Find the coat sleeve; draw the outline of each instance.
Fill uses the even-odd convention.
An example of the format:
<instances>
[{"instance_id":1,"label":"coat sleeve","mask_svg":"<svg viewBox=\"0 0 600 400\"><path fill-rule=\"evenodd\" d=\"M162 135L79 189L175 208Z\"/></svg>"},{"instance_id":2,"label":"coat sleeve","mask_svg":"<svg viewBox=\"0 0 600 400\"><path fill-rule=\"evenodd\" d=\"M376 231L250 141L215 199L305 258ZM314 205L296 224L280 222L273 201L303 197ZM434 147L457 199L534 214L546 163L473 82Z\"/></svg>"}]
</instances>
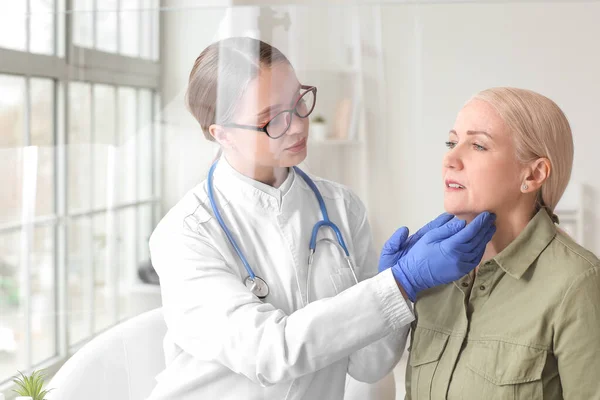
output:
<instances>
[{"instance_id":1,"label":"coat sleeve","mask_svg":"<svg viewBox=\"0 0 600 400\"><path fill-rule=\"evenodd\" d=\"M578 277L568 290L562 302L558 318L555 324L554 347L554 352L558 362L558 369L563 392L562 395L565 400L579 399L600 400L600 339L600 265L597 265Z\"/></svg>"},{"instance_id":2,"label":"coat sleeve","mask_svg":"<svg viewBox=\"0 0 600 400\"><path fill-rule=\"evenodd\" d=\"M349 360L348 373L356 380L369 383L373 383L382 379L397 365L404 351L410 325L402 324L382 338L351 354ZM378 271L378 255L373 245L372 234L365 207L359 199L355 197L354 202L355 214L353 218L352 235L356 265L360 267L361 272L361 278L366 279L376 275ZM412 310L409 303L405 301L396 284L390 269L381 274L380 278L388 277L395 290L393 294L395 303L401 303L403 308Z\"/></svg>"}]
</instances>

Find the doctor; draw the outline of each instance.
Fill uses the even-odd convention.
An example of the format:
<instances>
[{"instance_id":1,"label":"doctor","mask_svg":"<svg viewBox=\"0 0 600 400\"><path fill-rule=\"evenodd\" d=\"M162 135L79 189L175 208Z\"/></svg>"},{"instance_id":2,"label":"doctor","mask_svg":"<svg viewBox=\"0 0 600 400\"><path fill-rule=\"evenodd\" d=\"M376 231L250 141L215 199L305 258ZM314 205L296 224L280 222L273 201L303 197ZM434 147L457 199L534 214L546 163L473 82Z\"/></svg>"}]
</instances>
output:
<instances>
[{"instance_id":1,"label":"doctor","mask_svg":"<svg viewBox=\"0 0 600 400\"><path fill-rule=\"evenodd\" d=\"M407 240L408 230L401 227L386 244L378 268L365 208L358 198L343 185L308 176L296 167L307 155L308 117L316 103L317 89L300 83L286 57L271 45L249 38L231 38L212 44L199 55L191 71L186 103L209 140L217 141L223 151L210 170L208 178L188 193L160 222L150 240L151 259L160 277L165 320L168 328L164 343L166 368L159 376L150 400L173 399L343 399L346 373L360 381L377 382L392 370L402 354L413 313L406 298L413 300L419 291L458 279L476 267L494 230L494 216L484 212L468 225L443 214Z\"/></svg>"}]
</instances>

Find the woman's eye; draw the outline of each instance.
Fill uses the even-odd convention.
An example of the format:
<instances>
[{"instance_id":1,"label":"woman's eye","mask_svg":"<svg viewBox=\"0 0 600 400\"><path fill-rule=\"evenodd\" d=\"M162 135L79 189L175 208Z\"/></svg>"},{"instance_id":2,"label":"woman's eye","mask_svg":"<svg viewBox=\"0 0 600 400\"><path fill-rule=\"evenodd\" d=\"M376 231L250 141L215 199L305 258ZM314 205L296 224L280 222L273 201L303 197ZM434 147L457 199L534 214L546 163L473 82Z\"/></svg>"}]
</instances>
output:
<instances>
[{"instance_id":1,"label":"woman's eye","mask_svg":"<svg viewBox=\"0 0 600 400\"><path fill-rule=\"evenodd\" d=\"M485 151L488 150L484 147L476 143L473 143L473 146L475 150L480 151Z\"/></svg>"},{"instance_id":2,"label":"woman's eye","mask_svg":"<svg viewBox=\"0 0 600 400\"><path fill-rule=\"evenodd\" d=\"M450 149L453 149L456 145L456 143L454 142L449 141L445 142L446 147Z\"/></svg>"}]
</instances>

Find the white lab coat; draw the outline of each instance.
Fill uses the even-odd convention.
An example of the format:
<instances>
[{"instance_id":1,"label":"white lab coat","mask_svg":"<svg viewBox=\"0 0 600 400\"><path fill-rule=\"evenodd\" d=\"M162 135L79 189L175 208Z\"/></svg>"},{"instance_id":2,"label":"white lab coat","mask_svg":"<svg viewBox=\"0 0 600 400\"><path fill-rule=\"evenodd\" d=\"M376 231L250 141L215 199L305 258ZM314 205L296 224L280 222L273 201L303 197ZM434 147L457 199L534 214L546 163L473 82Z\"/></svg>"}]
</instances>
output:
<instances>
[{"instance_id":1,"label":"white lab coat","mask_svg":"<svg viewBox=\"0 0 600 400\"><path fill-rule=\"evenodd\" d=\"M326 204L330 219L338 225L356 265L359 282L357 286L340 250L326 242L318 244L310 279L310 303L306 306L308 249L313 225L322 218L315 195L301 177L292 171L279 189L252 180L238 173L221 157L214 174L215 197L222 216L255 273L269 284L270 293L263 302L242 284L248 273L213 215L208 198L205 181L187 194L159 223L150 240L151 259L160 277L165 320L168 328L164 343L166 368L157 378L157 385L150 400L245 399L343 399L346 372L358 381L375 382L387 375L398 362L405 346L409 325L414 319L411 307L403 300L390 270L377 275L377 255L373 249L370 230L364 206L351 191L339 184L314 178ZM319 237L336 238L330 228L321 228Z\"/></svg>"}]
</instances>

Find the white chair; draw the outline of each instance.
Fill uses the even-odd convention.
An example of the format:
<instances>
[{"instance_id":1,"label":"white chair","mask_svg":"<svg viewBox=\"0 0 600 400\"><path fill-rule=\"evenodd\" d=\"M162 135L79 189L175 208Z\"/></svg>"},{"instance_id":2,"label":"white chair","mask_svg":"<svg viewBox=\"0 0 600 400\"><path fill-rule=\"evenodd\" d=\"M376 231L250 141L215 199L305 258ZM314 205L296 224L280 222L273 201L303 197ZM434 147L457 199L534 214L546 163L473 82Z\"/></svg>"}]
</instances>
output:
<instances>
[{"instance_id":1,"label":"white chair","mask_svg":"<svg viewBox=\"0 0 600 400\"><path fill-rule=\"evenodd\" d=\"M136 316L101 334L85 345L66 362L48 384L48 388L53 388L45 399L50 400L146 400L156 383L155 378L165 367L162 342L166 332L166 327L163 317L162 309L159 308ZM392 373L376 384L370 385L356 381L348 376L345 400L395 400L395 387Z\"/></svg>"},{"instance_id":2,"label":"white chair","mask_svg":"<svg viewBox=\"0 0 600 400\"><path fill-rule=\"evenodd\" d=\"M163 348L163 339L167 330L163 317L162 309L158 308L136 316L104 332L86 344L63 365L47 386L52 389L45 399L50 400L143 400L147 398L156 384L155 378L165 367Z\"/></svg>"},{"instance_id":3,"label":"white chair","mask_svg":"<svg viewBox=\"0 0 600 400\"><path fill-rule=\"evenodd\" d=\"M394 372L393 371L381 380L373 384L369 384L357 381L348 375L346 381L344 400L396 400L396 388L394 376Z\"/></svg>"}]
</instances>

